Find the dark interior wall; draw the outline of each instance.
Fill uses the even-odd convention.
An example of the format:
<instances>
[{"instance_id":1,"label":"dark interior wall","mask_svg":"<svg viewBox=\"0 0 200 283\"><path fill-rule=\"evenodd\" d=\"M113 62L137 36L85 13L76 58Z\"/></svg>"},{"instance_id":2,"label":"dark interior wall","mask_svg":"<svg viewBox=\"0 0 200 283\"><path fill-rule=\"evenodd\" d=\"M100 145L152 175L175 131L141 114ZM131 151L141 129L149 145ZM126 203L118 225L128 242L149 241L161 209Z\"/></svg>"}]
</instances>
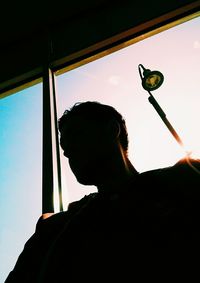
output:
<instances>
[{"instance_id":1,"label":"dark interior wall","mask_svg":"<svg viewBox=\"0 0 200 283\"><path fill-rule=\"evenodd\" d=\"M0 70L0 93L32 77L40 76L44 65L48 64L55 69L62 65L69 64L76 60L79 60L90 53L96 53L120 42L139 35L194 12L200 11L200 1L179 0L163 1L135 1L131 0L117 1L92 1L88 0L79 2L75 1L67 5L57 1L56 6L47 6L46 10L42 10L36 5L29 9L29 13L32 8L33 16L27 13L19 7L15 7L21 12L10 15L11 19L10 25L5 23L2 35L1 33L0 56L1 67ZM106 40L106 44L99 44ZM71 56L74 54L79 54L76 56ZM7 15L5 14L1 21ZM129 29L130 33L126 33ZM80 51L88 50L84 52Z\"/></svg>"}]
</instances>

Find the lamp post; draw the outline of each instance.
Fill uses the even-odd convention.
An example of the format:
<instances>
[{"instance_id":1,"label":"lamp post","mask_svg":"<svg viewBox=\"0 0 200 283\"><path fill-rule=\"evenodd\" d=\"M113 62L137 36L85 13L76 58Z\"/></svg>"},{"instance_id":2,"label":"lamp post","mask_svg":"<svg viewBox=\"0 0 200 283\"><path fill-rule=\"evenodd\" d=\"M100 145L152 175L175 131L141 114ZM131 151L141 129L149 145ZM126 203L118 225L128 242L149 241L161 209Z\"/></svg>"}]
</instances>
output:
<instances>
[{"instance_id":1,"label":"lamp post","mask_svg":"<svg viewBox=\"0 0 200 283\"><path fill-rule=\"evenodd\" d=\"M138 67L140 76L142 81L142 85L145 90L149 93L148 101L149 99L149 101L155 109L165 124L173 136L179 144L179 145L183 146L183 143L181 139L167 118L166 115L154 97L151 93L151 91L155 90L161 86L164 80L164 77L162 73L158 71L152 71L148 69L147 69L141 64L139 64Z\"/></svg>"},{"instance_id":2,"label":"lamp post","mask_svg":"<svg viewBox=\"0 0 200 283\"><path fill-rule=\"evenodd\" d=\"M164 77L162 73L158 71L152 71L148 69L147 69L141 64L139 64L138 67L140 76L142 81L142 85L143 87L149 94L148 100L153 106L167 127L173 136L181 147L184 148L184 145L181 139L171 124L168 120L165 113L164 112L154 97L151 93L151 91L155 90L161 86L164 80ZM188 164L196 173L200 175L200 171L195 165L194 166L190 160L191 151L186 151L184 150L186 154L185 158Z\"/></svg>"}]
</instances>

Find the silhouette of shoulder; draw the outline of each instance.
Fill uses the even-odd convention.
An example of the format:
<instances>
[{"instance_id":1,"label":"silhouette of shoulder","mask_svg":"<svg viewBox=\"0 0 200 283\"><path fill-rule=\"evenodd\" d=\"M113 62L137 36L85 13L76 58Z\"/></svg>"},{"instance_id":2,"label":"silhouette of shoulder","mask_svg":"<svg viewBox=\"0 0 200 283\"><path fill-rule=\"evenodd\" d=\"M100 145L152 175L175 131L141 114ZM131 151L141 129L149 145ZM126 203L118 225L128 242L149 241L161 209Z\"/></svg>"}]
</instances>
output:
<instances>
[{"instance_id":1,"label":"silhouette of shoulder","mask_svg":"<svg viewBox=\"0 0 200 283\"><path fill-rule=\"evenodd\" d=\"M41 266L43 266L43 262L48 252L52 246L62 233L66 226L75 215L81 211L86 204L93 198L93 194L88 195L77 201L70 203L67 211L56 213L45 219L41 216L37 222L35 231L31 237L27 240L21 253L13 269L9 274L5 282L6 283L14 283L18 282L25 283L30 282L28 283L36 282L41 270Z\"/></svg>"},{"instance_id":2,"label":"silhouette of shoulder","mask_svg":"<svg viewBox=\"0 0 200 283\"><path fill-rule=\"evenodd\" d=\"M174 193L178 192L189 196L194 193L199 193L200 175L200 159L193 159L185 160L187 159L182 159L173 165L163 168L151 170L141 173L139 178L141 183L142 184L150 189L150 186L152 186L150 192L160 193L169 192Z\"/></svg>"},{"instance_id":3,"label":"silhouette of shoulder","mask_svg":"<svg viewBox=\"0 0 200 283\"><path fill-rule=\"evenodd\" d=\"M139 175L140 185L142 187L141 192L143 199L143 209L147 216L149 213L154 221L155 231L162 231L162 235L160 234L161 239L165 237L172 240L176 244L182 240L191 239L197 239L200 235L199 234L197 223L200 216L199 204L200 200L200 177L199 173L200 167L200 159L189 159L191 160L182 159L172 166L159 169L150 170ZM160 230L158 226L162 227Z\"/></svg>"}]
</instances>

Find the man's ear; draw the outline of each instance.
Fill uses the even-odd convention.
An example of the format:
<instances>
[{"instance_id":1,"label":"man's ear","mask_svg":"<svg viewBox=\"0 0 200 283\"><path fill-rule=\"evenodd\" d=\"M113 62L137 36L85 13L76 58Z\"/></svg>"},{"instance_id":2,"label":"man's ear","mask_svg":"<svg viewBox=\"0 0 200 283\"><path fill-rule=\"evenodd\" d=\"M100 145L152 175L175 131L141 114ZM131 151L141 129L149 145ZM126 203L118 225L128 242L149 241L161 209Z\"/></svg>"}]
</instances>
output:
<instances>
[{"instance_id":1,"label":"man's ear","mask_svg":"<svg viewBox=\"0 0 200 283\"><path fill-rule=\"evenodd\" d=\"M116 138L118 138L120 134L121 130L120 125L116 120L113 119L109 121L107 125L107 130L110 136L115 139Z\"/></svg>"}]
</instances>

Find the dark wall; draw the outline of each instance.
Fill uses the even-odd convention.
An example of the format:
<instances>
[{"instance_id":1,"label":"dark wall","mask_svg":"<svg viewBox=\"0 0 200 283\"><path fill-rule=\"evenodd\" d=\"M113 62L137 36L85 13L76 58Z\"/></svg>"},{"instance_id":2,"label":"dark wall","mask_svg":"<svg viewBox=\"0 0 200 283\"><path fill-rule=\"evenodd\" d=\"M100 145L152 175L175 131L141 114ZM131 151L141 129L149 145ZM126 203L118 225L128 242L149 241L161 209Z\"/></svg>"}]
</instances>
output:
<instances>
[{"instance_id":1,"label":"dark wall","mask_svg":"<svg viewBox=\"0 0 200 283\"><path fill-rule=\"evenodd\" d=\"M88 1L80 2L75 1L69 5L59 5L59 0L55 7L48 7L47 11L40 10L38 16L33 10L34 18L29 14L29 21L22 23L23 17L27 19L27 13L20 14L15 13L15 17L13 16L11 25L5 25L1 36L0 55L1 68L0 69L0 93L22 82L41 75L44 65L48 64L56 70L62 66L73 63L89 55L94 54L126 40L132 38L189 14L200 10L200 1L179 0L163 1L131 1L126 0L122 1ZM36 5L35 12L39 9ZM20 21L17 21L17 15Z\"/></svg>"}]
</instances>

